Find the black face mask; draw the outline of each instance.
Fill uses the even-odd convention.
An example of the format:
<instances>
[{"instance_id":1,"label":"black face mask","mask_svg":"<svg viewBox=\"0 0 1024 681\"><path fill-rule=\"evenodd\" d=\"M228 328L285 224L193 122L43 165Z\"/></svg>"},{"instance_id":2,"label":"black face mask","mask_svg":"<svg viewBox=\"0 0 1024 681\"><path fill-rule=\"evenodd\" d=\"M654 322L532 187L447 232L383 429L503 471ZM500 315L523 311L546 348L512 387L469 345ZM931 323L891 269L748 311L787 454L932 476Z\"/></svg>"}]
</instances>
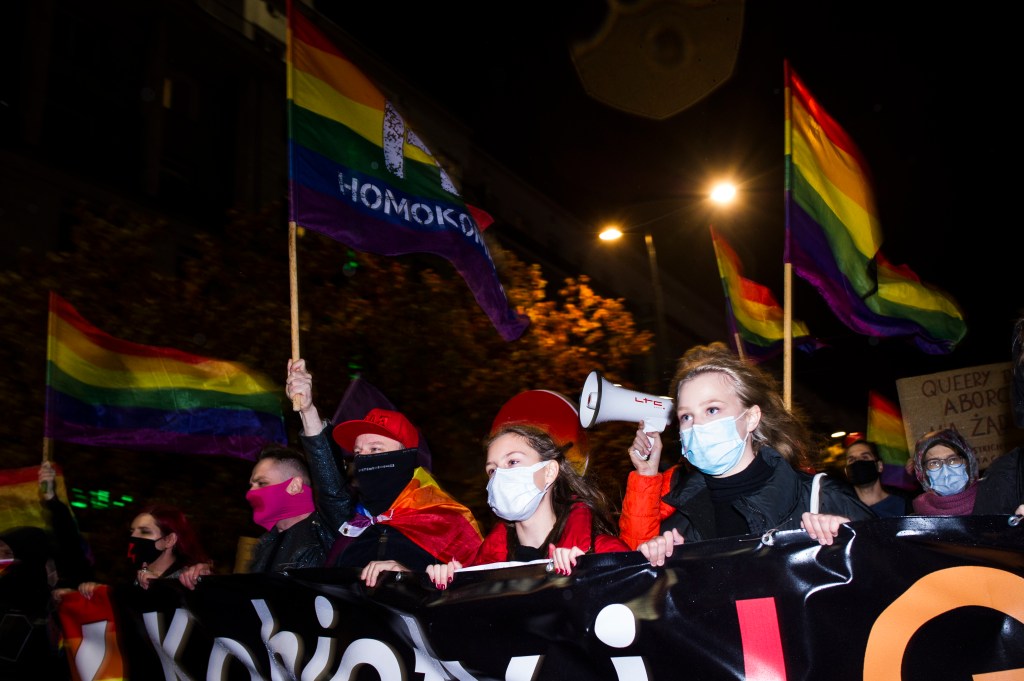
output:
<instances>
[{"instance_id":1,"label":"black face mask","mask_svg":"<svg viewBox=\"0 0 1024 681\"><path fill-rule=\"evenodd\" d=\"M873 482L879 478L880 474L877 468L877 461L869 460L859 460L853 462L847 466L847 474L851 483L856 486L868 484Z\"/></svg>"},{"instance_id":2,"label":"black face mask","mask_svg":"<svg viewBox=\"0 0 1024 681\"><path fill-rule=\"evenodd\" d=\"M151 564L160 557L163 551L155 546L157 540L145 538L131 537L129 541L127 556L136 569L140 569L145 565Z\"/></svg>"},{"instance_id":3,"label":"black face mask","mask_svg":"<svg viewBox=\"0 0 1024 681\"><path fill-rule=\"evenodd\" d=\"M397 497L410 481L416 466L417 449L404 449L376 454L357 455L354 459L355 476L360 494L360 500L364 507L376 516L389 509Z\"/></svg>"}]
</instances>

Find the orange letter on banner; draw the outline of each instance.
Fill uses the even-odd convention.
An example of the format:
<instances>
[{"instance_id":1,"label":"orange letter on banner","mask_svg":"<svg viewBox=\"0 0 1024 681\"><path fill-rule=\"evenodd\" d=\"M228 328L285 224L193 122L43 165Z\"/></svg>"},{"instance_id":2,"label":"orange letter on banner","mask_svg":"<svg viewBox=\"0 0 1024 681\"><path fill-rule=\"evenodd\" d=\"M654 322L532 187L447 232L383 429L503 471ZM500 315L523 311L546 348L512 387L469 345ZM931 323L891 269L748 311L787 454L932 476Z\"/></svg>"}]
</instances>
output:
<instances>
[{"instance_id":1,"label":"orange letter on banner","mask_svg":"<svg viewBox=\"0 0 1024 681\"><path fill-rule=\"evenodd\" d=\"M1024 579L1009 572L980 566L963 566L936 571L918 580L880 615L872 628L865 651L864 678L874 681L900 681L903 654L911 638L924 623L946 612L965 606L980 606L995 609L1024 622Z\"/></svg>"}]
</instances>

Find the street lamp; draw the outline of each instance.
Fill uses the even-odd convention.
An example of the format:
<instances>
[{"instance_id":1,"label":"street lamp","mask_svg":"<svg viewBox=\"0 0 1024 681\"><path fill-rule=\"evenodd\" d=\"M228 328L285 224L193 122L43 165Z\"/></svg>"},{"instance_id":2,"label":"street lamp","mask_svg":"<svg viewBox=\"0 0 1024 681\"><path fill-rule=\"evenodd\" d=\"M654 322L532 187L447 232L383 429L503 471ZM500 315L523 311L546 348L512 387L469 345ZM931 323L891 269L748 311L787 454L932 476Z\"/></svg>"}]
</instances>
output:
<instances>
[{"instance_id":1,"label":"street lamp","mask_svg":"<svg viewBox=\"0 0 1024 681\"><path fill-rule=\"evenodd\" d=\"M654 354L658 371L664 368L666 361L665 355L668 344L668 334L663 291L653 236L650 229L650 224L679 213L681 209L677 208L669 213L647 220L631 229L614 224L607 224L598 235L602 241L615 241L639 228L643 228L644 239L647 253L653 292L656 320L656 345ZM715 184L706 195L709 200L720 205L728 205L736 199L737 189L733 182L724 181ZM651 380L657 379L655 374Z\"/></svg>"},{"instance_id":2,"label":"street lamp","mask_svg":"<svg viewBox=\"0 0 1024 681\"><path fill-rule=\"evenodd\" d=\"M646 247L654 297L656 324L656 338L655 355L658 371L665 366L665 349L668 343L667 325L665 312L663 291L657 261L656 251L652 234L648 228L644 232L644 239ZM609 224L599 233L599 238L604 241L613 241L621 238L625 232L617 225ZM653 383L657 377L656 373L651 378Z\"/></svg>"}]
</instances>

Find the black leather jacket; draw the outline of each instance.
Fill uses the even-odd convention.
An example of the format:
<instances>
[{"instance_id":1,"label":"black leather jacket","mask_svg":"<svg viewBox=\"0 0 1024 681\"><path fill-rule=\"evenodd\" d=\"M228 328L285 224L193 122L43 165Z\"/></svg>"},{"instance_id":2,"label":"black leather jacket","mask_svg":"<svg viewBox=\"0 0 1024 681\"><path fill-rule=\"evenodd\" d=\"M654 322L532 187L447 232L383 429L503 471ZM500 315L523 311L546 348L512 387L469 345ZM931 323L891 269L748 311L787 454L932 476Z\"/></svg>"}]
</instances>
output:
<instances>
[{"instance_id":1,"label":"black leather jacket","mask_svg":"<svg viewBox=\"0 0 1024 681\"><path fill-rule=\"evenodd\" d=\"M973 510L973 515L998 515L1014 513L1017 507L1024 502L1024 448L1018 447L995 459L988 467L979 481L979 486Z\"/></svg>"},{"instance_id":2,"label":"black leather jacket","mask_svg":"<svg viewBox=\"0 0 1024 681\"><path fill-rule=\"evenodd\" d=\"M338 529L353 513L353 503L343 474L335 462L328 439L321 433L316 436L300 438L307 455L316 509L310 516L282 532L274 528L262 536L255 547L250 572L280 572L292 569L323 567L327 554L338 535ZM325 422L325 429L331 425Z\"/></svg>"},{"instance_id":3,"label":"black leather jacket","mask_svg":"<svg viewBox=\"0 0 1024 681\"><path fill-rule=\"evenodd\" d=\"M759 454L773 470L770 477L756 492L736 500L732 506L746 519L751 534L762 534L770 530L787 530L800 529L801 515L809 510L813 475L796 471L780 453L769 447L761 447ZM703 474L696 472L684 476L681 466L675 473L669 492L662 498L666 503L676 508L676 512L662 521L661 532L676 529L690 542L716 538L714 509ZM877 517L874 512L861 502L849 487L825 476L821 482L819 512L844 516L853 521Z\"/></svg>"}]
</instances>

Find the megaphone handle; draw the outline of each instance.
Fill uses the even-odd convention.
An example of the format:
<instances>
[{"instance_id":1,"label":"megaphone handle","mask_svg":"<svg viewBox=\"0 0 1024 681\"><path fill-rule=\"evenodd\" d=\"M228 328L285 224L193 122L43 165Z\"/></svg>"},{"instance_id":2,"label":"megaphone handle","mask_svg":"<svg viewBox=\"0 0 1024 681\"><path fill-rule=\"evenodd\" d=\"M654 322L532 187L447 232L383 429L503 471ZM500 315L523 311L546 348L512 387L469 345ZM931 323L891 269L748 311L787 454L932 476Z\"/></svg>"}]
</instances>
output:
<instances>
[{"instance_id":1,"label":"megaphone handle","mask_svg":"<svg viewBox=\"0 0 1024 681\"><path fill-rule=\"evenodd\" d=\"M668 417L659 415L657 418L649 417L644 422L644 433L653 432L662 433L668 425Z\"/></svg>"}]
</instances>

